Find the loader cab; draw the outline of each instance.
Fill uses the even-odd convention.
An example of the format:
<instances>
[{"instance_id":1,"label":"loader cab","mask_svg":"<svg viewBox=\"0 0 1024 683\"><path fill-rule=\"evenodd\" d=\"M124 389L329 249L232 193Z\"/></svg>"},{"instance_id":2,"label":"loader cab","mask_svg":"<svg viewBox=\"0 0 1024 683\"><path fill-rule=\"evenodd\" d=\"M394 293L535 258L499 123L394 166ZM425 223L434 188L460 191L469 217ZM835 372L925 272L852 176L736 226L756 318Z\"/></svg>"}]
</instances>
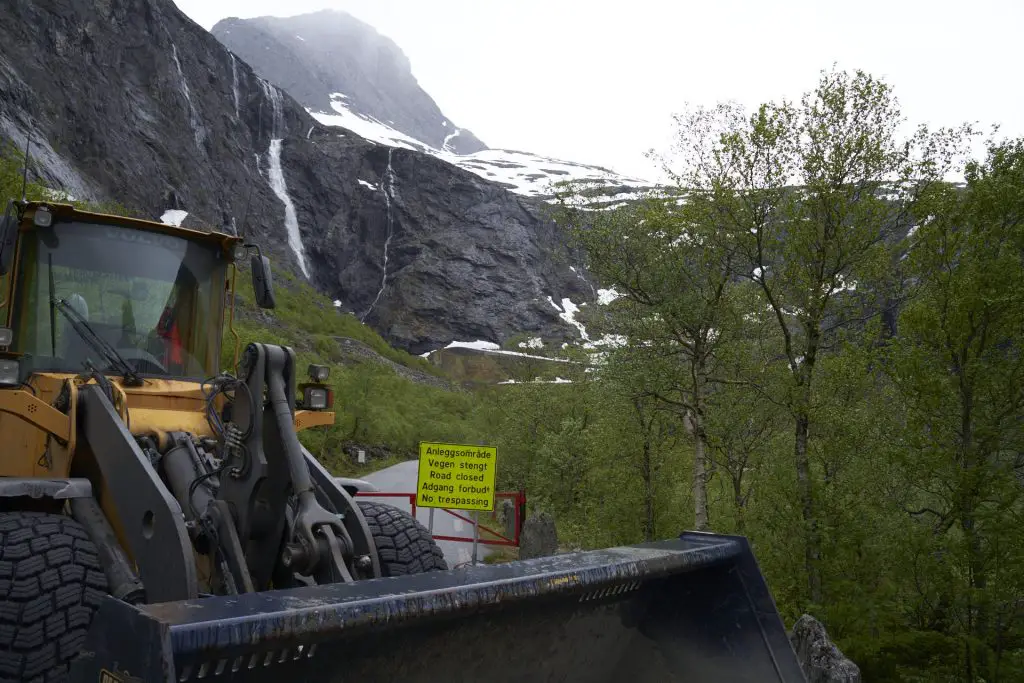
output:
<instances>
[{"instance_id":1,"label":"loader cab","mask_svg":"<svg viewBox=\"0 0 1024 683\"><path fill-rule=\"evenodd\" d=\"M12 333L8 350L17 359L20 382L39 372L82 374L88 362L103 374L122 375L99 346L109 344L138 377L202 380L218 373L229 268L241 239L226 234L202 232L144 221L79 211L68 205L27 203L17 206L16 238L9 234L14 224L8 217L0 263L4 296L0 319Z\"/></svg>"}]
</instances>

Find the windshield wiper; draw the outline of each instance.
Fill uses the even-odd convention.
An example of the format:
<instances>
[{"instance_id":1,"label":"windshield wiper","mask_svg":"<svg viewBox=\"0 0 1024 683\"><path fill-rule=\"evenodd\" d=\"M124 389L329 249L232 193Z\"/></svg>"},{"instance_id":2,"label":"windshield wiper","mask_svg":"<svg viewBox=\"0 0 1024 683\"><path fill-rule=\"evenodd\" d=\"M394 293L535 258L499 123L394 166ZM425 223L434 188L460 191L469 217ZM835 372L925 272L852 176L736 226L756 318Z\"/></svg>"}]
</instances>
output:
<instances>
[{"instance_id":1,"label":"windshield wiper","mask_svg":"<svg viewBox=\"0 0 1024 683\"><path fill-rule=\"evenodd\" d=\"M98 353L102 355L110 366L121 373L129 386L140 386L144 383L139 376L131 366L117 351L112 345L100 336L76 310L63 299L51 298L51 305L66 317L79 337Z\"/></svg>"}]
</instances>

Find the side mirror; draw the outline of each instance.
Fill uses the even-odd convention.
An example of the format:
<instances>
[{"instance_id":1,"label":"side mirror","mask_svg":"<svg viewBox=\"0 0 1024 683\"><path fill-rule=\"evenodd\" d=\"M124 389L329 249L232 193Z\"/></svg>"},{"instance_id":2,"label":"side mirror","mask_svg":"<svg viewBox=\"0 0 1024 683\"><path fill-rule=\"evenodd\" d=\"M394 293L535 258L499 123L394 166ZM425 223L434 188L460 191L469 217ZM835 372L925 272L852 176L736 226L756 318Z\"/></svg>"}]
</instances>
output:
<instances>
[{"instance_id":1,"label":"side mirror","mask_svg":"<svg viewBox=\"0 0 1024 683\"><path fill-rule=\"evenodd\" d=\"M260 253L251 256L252 284L257 305L264 309L273 309L276 305L269 259Z\"/></svg>"}]
</instances>

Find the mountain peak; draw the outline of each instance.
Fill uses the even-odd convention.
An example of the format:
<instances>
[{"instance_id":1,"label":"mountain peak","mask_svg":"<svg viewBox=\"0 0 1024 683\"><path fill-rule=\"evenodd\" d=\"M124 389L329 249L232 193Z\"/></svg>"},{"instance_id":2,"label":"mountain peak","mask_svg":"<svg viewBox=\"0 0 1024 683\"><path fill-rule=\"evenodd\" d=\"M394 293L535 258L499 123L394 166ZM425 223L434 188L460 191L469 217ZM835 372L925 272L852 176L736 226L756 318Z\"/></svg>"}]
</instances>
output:
<instances>
[{"instance_id":1,"label":"mountain peak","mask_svg":"<svg viewBox=\"0 0 1024 683\"><path fill-rule=\"evenodd\" d=\"M465 128L458 127L443 114L437 104L420 86L413 75L409 59L396 43L356 17L340 10L322 10L317 12L288 17L229 18L217 23L211 31L224 45L252 66L261 77L287 91L312 112L332 112L332 94L343 93L349 108L358 115L384 123L398 131L437 149L448 149L457 154L469 154L487 149L486 145Z\"/></svg>"}]
</instances>

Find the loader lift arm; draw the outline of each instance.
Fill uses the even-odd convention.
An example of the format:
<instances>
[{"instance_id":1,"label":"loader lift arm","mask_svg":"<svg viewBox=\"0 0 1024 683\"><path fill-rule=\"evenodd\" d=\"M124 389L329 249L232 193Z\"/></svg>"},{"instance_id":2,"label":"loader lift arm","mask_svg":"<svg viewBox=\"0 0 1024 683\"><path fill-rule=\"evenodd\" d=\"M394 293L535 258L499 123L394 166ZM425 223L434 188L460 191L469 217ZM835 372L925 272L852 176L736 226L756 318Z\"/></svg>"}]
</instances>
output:
<instances>
[{"instance_id":1,"label":"loader lift arm","mask_svg":"<svg viewBox=\"0 0 1024 683\"><path fill-rule=\"evenodd\" d=\"M90 444L118 513L128 544L128 549L135 561L149 600L158 602L190 599L198 596L198 585L192 546L179 506L99 385L88 385L79 390L79 427L86 442Z\"/></svg>"},{"instance_id":2,"label":"loader lift arm","mask_svg":"<svg viewBox=\"0 0 1024 683\"><path fill-rule=\"evenodd\" d=\"M250 343L243 357L239 390L235 391L233 415L242 441L221 480L218 497L226 503L234 517L255 591L264 590L273 585L288 585L287 576L294 572L312 577L319 583L355 580L353 576L366 577L379 576L371 559L376 553L364 524L353 528L346 520L356 516L351 497L326 498L322 492L327 482L314 483L310 473L311 466L294 429L296 369L295 356L289 348Z\"/></svg>"},{"instance_id":3,"label":"loader lift arm","mask_svg":"<svg viewBox=\"0 0 1024 683\"><path fill-rule=\"evenodd\" d=\"M141 447L98 384L82 387L79 424L86 442L90 443L115 505L149 600L158 602L193 599L200 595L194 547L212 558L213 571L218 574L217 593L240 594L298 585L344 582L381 575L372 535L352 499L300 445L294 428L295 359L292 351L284 347L250 344L243 361L243 380L222 375L215 391L232 391L229 420L213 408L216 392L209 395L211 418L222 441L218 444L204 443L188 433L172 432L159 450ZM215 470L209 462L222 462Z\"/></svg>"}]
</instances>

